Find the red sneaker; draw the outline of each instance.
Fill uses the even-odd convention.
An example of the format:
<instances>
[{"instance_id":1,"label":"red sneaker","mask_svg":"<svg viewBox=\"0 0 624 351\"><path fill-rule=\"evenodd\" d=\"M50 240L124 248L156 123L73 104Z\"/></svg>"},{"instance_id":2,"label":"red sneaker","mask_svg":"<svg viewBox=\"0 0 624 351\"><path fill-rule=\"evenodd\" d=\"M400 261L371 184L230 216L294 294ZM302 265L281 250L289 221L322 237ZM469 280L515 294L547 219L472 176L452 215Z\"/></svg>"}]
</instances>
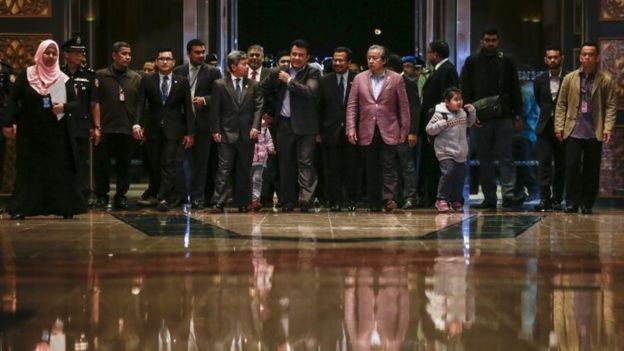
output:
<instances>
[{"instance_id":1,"label":"red sneaker","mask_svg":"<svg viewBox=\"0 0 624 351\"><path fill-rule=\"evenodd\" d=\"M262 207L261 203L257 200L253 200L250 204L249 206L249 210L253 212L258 212Z\"/></svg>"},{"instance_id":2,"label":"red sneaker","mask_svg":"<svg viewBox=\"0 0 624 351\"><path fill-rule=\"evenodd\" d=\"M449 212L449 205L447 201L445 200L440 199L436 201L435 204L436 209L440 212Z\"/></svg>"}]
</instances>

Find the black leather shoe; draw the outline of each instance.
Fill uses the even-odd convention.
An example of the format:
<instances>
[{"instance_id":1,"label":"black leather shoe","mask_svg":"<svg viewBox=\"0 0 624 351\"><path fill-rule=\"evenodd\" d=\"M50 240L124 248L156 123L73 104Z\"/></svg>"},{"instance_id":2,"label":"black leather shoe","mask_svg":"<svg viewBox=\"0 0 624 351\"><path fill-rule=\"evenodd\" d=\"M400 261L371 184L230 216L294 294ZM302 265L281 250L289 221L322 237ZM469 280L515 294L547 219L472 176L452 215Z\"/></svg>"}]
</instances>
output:
<instances>
[{"instance_id":1,"label":"black leather shoe","mask_svg":"<svg viewBox=\"0 0 624 351\"><path fill-rule=\"evenodd\" d=\"M593 214L593 212L592 208L583 206L581 208L581 213L584 214Z\"/></svg>"},{"instance_id":2,"label":"black leather shoe","mask_svg":"<svg viewBox=\"0 0 624 351\"><path fill-rule=\"evenodd\" d=\"M286 213L293 212L294 208L292 205L284 205L283 207L282 205L281 211L282 213Z\"/></svg>"},{"instance_id":3,"label":"black leather shoe","mask_svg":"<svg viewBox=\"0 0 624 351\"><path fill-rule=\"evenodd\" d=\"M563 209L563 208L560 202L554 202L552 206L552 210L555 211L562 211Z\"/></svg>"},{"instance_id":4,"label":"black leather shoe","mask_svg":"<svg viewBox=\"0 0 624 351\"><path fill-rule=\"evenodd\" d=\"M525 197L523 196L519 196L521 197L514 197L504 198L502 202L502 207L505 208L510 208L517 207L521 206L524 202L525 201Z\"/></svg>"},{"instance_id":5,"label":"black leather shoe","mask_svg":"<svg viewBox=\"0 0 624 351\"><path fill-rule=\"evenodd\" d=\"M211 208L210 212L213 213L224 213L224 206L221 204L217 204Z\"/></svg>"},{"instance_id":6,"label":"black leather shoe","mask_svg":"<svg viewBox=\"0 0 624 351\"><path fill-rule=\"evenodd\" d=\"M571 205L573 206L568 206L564 209L564 213L578 213L579 209L578 205Z\"/></svg>"},{"instance_id":7,"label":"black leather shoe","mask_svg":"<svg viewBox=\"0 0 624 351\"><path fill-rule=\"evenodd\" d=\"M149 207L156 206L158 205L158 201L156 198L152 197L148 197L148 198L137 200L137 205L141 206L142 207Z\"/></svg>"},{"instance_id":8,"label":"black leather shoe","mask_svg":"<svg viewBox=\"0 0 624 351\"><path fill-rule=\"evenodd\" d=\"M410 209L414 208L414 204L412 200L411 199L407 199L404 203L402 207L402 209Z\"/></svg>"},{"instance_id":9,"label":"black leather shoe","mask_svg":"<svg viewBox=\"0 0 624 351\"><path fill-rule=\"evenodd\" d=\"M73 215L63 215L63 219L70 220L68 219L73 219Z\"/></svg>"},{"instance_id":10,"label":"black leather shoe","mask_svg":"<svg viewBox=\"0 0 624 351\"><path fill-rule=\"evenodd\" d=\"M356 203L352 201L347 205L347 210L350 212L355 212L357 207Z\"/></svg>"},{"instance_id":11,"label":"black leather shoe","mask_svg":"<svg viewBox=\"0 0 624 351\"><path fill-rule=\"evenodd\" d=\"M479 204L477 204L473 206L472 207L476 209L496 209L497 207L496 203L494 202L490 202L485 200Z\"/></svg>"},{"instance_id":12,"label":"black leather shoe","mask_svg":"<svg viewBox=\"0 0 624 351\"><path fill-rule=\"evenodd\" d=\"M14 213L10 214L10 220L21 220L25 219L25 215L24 215L21 213Z\"/></svg>"},{"instance_id":13,"label":"black leather shoe","mask_svg":"<svg viewBox=\"0 0 624 351\"><path fill-rule=\"evenodd\" d=\"M165 212L169 211L170 208L168 203L166 200L162 200L158 202L157 209L160 212Z\"/></svg>"},{"instance_id":14,"label":"black leather shoe","mask_svg":"<svg viewBox=\"0 0 624 351\"><path fill-rule=\"evenodd\" d=\"M238 208L238 212L241 213L248 213L248 211L249 211L247 206L239 206Z\"/></svg>"},{"instance_id":15,"label":"black leather shoe","mask_svg":"<svg viewBox=\"0 0 624 351\"><path fill-rule=\"evenodd\" d=\"M123 210L128 209L128 206L126 198L117 198L119 199L115 199L113 207L116 210Z\"/></svg>"},{"instance_id":16,"label":"black leather shoe","mask_svg":"<svg viewBox=\"0 0 624 351\"><path fill-rule=\"evenodd\" d=\"M105 209L107 209L109 206L109 198L106 196L101 196L103 197L98 197L95 206L96 208Z\"/></svg>"},{"instance_id":17,"label":"black leather shoe","mask_svg":"<svg viewBox=\"0 0 624 351\"><path fill-rule=\"evenodd\" d=\"M306 202L301 202L299 208L300 206L300 211L303 213L309 213L310 211L310 204Z\"/></svg>"},{"instance_id":18,"label":"black leather shoe","mask_svg":"<svg viewBox=\"0 0 624 351\"><path fill-rule=\"evenodd\" d=\"M537 204L534 208L535 211L545 212L548 211L552 211L553 209L552 203L548 200L541 200L538 205Z\"/></svg>"}]
</instances>

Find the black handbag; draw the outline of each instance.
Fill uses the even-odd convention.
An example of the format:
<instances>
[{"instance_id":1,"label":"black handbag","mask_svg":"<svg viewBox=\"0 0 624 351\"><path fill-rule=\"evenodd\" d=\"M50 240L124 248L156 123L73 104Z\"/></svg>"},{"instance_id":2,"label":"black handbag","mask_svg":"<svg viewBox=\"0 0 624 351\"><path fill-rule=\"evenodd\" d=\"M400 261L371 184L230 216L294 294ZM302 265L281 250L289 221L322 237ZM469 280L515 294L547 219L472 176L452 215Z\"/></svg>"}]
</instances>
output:
<instances>
[{"instance_id":1,"label":"black handbag","mask_svg":"<svg viewBox=\"0 0 624 351\"><path fill-rule=\"evenodd\" d=\"M480 121L493 119L502 116L503 109L500 95L495 95L482 98L473 102L473 105L476 111L477 117Z\"/></svg>"},{"instance_id":2,"label":"black handbag","mask_svg":"<svg viewBox=\"0 0 624 351\"><path fill-rule=\"evenodd\" d=\"M494 119L503 116L503 108L501 96L500 94L495 95L484 97L473 102L473 105L476 111L477 118L481 121ZM504 81L503 80L504 73L503 66L503 53L499 51L498 56L498 63L499 81L498 79L499 87L499 91L502 91Z\"/></svg>"}]
</instances>

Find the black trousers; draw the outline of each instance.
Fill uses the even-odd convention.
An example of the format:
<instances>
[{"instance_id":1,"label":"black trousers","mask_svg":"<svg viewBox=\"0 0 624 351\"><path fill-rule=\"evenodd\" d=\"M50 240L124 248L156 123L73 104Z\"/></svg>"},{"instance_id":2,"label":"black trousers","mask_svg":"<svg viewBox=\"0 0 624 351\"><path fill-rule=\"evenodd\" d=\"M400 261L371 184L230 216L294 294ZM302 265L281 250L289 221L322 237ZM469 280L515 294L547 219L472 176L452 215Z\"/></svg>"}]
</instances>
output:
<instances>
[{"instance_id":1,"label":"black trousers","mask_svg":"<svg viewBox=\"0 0 624 351\"><path fill-rule=\"evenodd\" d=\"M438 184L441 175L439 162L437 158L432 144L427 139L426 135L420 136L421 143L420 162L418 178L418 193L420 198L420 202L423 206L428 207L432 206L437 198Z\"/></svg>"},{"instance_id":2,"label":"black trousers","mask_svg":"<svg viewBox=\"0 0 624 351\"><path fill-rule=\"evenodd\" d=\"M252 141L239 139L237 142L230 144L222 143L218 144L218 168L215 177L215 182L213 200L218 206L224 206L227 199L227 191L229 182L232 177L232 171L234 171L234 177L233 196L236 206L247 206L251 201L251 167L253 159L254 145Z\"/></svg>"},{"instance_id":3,"label":"black trousers","mask_svg":"<svg viewBox=\"0 0 624 351\"><path fill-rule=\"evenodd\" d=\"M194 143L192 151L193 155L192 166L192 174L191 195L192 199L200 202L204 202L204 196L206 192L206 185L208 178L210 154L211 154L212 135L207 132L198 132L195 136Z\"/></svg>"},{"instance_id":4,"label":"black trousers","mask_svg":"<svg viewBox=\"0 0 624 351\"><path fill-rule=\"evenodd\" d=\"M99 145L95 147L95 193L97 197L107 197L110 190L110 177L111 159L115 159L116 189L115 198L124 198L130 186L130 174L131 158L137 144L131 135L118 133L107 133L102 136Z\"/></svg>"},{"instance_id":5,"label":"black trousers","mask_svg":"<svg viewBox=\"0 0 624 351\"><path fill-rule=\"evenodd\" d=\"M564 186L565 182L565 151L564 144L556 139L553 132L544 132L538 136L536 144L536 156L539 162L538 171L538 180L540 187L540 196L542 200L550 200L554 203L561 203L563 199Z\"/></svg>"},{"instance_id":6,"label":"black trousers","mask_svg":"<svg viewBox=\"0 0 624 351\"><path fill-rule=\"evenodd\" d=\"M366 169L367 195L370 206L377 206L381 200L396 200L398 177L398 171L395 163L397 155L397 146L385 144L377 127L375 127L374 135L371 144L364 146L365 161Z\"/></svg>"},{"instance_id":7,"label":"black trousers","mask_svg":"<svg viewBox=\"0 0 624 351\"><path fill-rule=\"evenodd\" d=\"M598 193L602 150L602 143L596 139L579 139L570 137L565 140L566 158L566 165L565 169L567 206L573 206L580 205L588 208L592 208L595 202Z\"/></svg>"},{"instance_id":8,"label":"black trousers","mask_svg":"<svg viewBox=\"0 0 624 351\"><path fill-rule=\"evenodd\" d=\"M159 135L146 139L146 145L148 157L150 161L150 175L155 178L150 182L154 188L158 189L157 198L160 200L165 200L171 202L175 201L176 196L175 192L176 178L182 161L183 151L183 147L180 139L166 139L161 130Z\"/></svg>"},{"instance_id":9,"label":"black trousers","mask_svg":"<svg viewBox=\"0 0 624 351\"><path fill-rule=\"evenodd\" d=\"M80 185L81 190L85 198L88 198L91 193L90 183L89 178L89 164L88 162L89 158L90 138L75 138L77 149L77 154L78 160L77 168L78 178Z\"/></svg>"},{"instance_id":10,"label":"black trousers","mask_svg":"<svg viewBox=\"0 0 624 351\"><path fill-rule=\"evenodd\" d=\"M303 203L307 203L311 202L318 183L317 175L314 166L314 153L316 145L315 135L297 135L292 131L290 118L280 118L278 127L277 146L277 153L279 162L280 176L280 200L283 206L294 206L298 202ZM299 186L299 194L297 198L296 193L297 183Z\"/></svg>"},{"instance_id":11,"label":"black trousers","mask_svg":"<svg viewBox=\"0 0 624 351\"><path fill-rule=\"evenodd\" d=\"M347 202L356 202L360 197L362 182L362 175L363 171L362 166L362 148L357 145L350 144L342 132L338 143L329 145L324 142L322 144L324 171L324 176L325 198L331 203L335 203L340 204L343 200L343 188L346 189Z\"/></svg>"}]
</instances>

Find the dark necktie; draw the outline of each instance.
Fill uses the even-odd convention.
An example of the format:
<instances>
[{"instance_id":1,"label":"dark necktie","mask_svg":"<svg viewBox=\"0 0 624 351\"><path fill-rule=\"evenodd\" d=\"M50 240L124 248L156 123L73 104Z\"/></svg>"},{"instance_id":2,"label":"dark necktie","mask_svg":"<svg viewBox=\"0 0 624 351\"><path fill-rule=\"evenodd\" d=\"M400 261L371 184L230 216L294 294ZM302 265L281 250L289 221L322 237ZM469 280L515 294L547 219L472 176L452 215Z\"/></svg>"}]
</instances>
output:
<instances>
[{"instance_id":1,"label":"dark necktie","mask_svg":"<svg viewBox=\"0 0 624 351\"><path fill-rule=\"evenodd\" d=\"M169 77L167 76L163 76L163 79L161 85L161 92L162 96L163 104L165 103L168 97L169 89Z\"/></svg>"},{"instance_id":2,"label":"dark necktie","mask_svg":"<svg viewBox=\"0 0 624 351\"><path fill-rule=\"evenodd\" d=\"M345 94L344 87L345 87L344 82L344 76L341 75L340 77L340 81L338 85L340 99L341 103L345 104L344 103L345 98Z\"/></svg>"},{"instance_id":3,"label":"dark necktie","mask_svg":"<svg viewBox=\"0 0 624 351\"><path fill-rule=\"evenodd\" d=\"M238 77L235 81L235 88L237 100L240 104L241 101L242 93L241 89L240 84L241 79L239 78Z\"/></svg>"},{"instance_id":4,"label":"dark necktie","mask_svg":"<svg viewBox=\"0 0 624 351\"><path fill-rule=\"evenodd\" d=\"M257 79L256 80L257 76L257 72L256 70L252 70L252 80L256 81Z\"/></svg>"}]
</instances>

